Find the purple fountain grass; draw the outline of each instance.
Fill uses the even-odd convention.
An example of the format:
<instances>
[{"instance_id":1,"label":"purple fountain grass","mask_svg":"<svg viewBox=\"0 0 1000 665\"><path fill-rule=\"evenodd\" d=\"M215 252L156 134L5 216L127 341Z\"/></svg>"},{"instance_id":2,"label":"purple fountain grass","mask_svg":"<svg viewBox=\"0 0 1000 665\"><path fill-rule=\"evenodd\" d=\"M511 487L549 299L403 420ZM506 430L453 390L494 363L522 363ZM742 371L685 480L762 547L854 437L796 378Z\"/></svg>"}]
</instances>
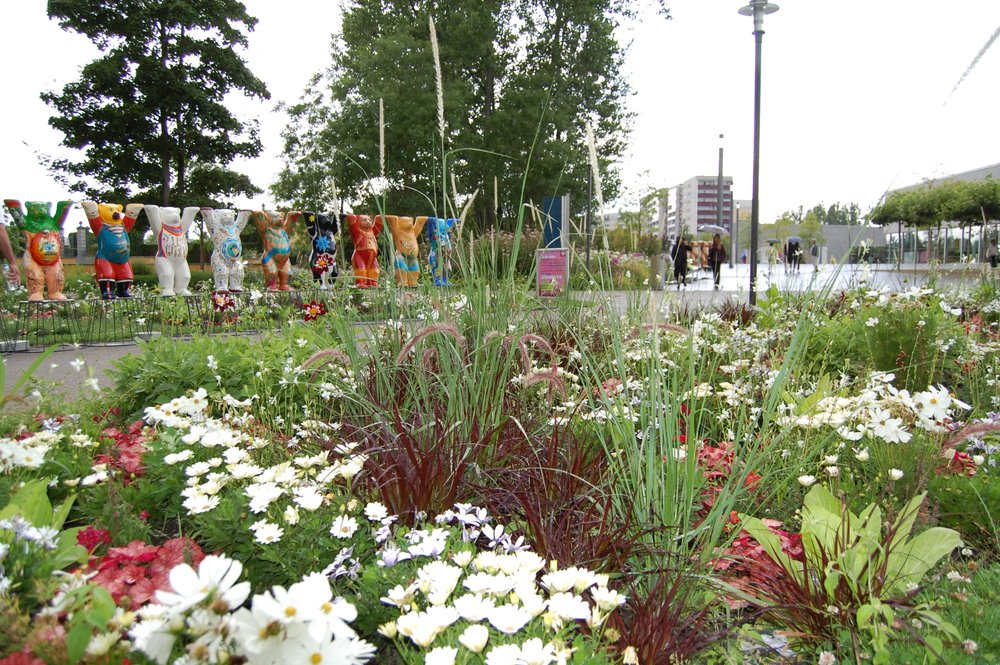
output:
<instances>
[{"instance_id":1,"label":"purple fountain grass","mask_svg":"<svg viewBox=\"0 0 1000 665\"><path fill-rule=\"evenodd\" d=\"M423 340L429 336L436 333L443 333L448 335L455 339L462 352L463 357L467 357L468 353L468 344L465 338L459 331L455 325L451 323L437 323L425 327L415 333L406 343L402 348L399 353L396 360L398 364L403 364L415 347Z\"/></svg>"}]
</instances>

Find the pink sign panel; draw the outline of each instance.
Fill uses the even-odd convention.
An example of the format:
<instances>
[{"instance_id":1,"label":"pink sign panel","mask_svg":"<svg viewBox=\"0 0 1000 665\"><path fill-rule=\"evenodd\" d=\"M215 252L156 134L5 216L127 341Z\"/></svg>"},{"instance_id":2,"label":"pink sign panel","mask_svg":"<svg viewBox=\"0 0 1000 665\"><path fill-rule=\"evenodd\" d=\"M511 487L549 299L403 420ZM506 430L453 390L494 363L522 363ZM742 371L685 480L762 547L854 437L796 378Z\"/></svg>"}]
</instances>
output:
<instances>
[{"instance_id":1,"label":"pink sign panel","mask_svg":"<svg viewBox=\"0 0 1000 665\"><path fill-rule=\"evenodd\" d=\"M537 251L537 294L542 297L552 297L562 294L568 286L569 276L569 249L543 249Z\"/></svg>"}]
</instances>

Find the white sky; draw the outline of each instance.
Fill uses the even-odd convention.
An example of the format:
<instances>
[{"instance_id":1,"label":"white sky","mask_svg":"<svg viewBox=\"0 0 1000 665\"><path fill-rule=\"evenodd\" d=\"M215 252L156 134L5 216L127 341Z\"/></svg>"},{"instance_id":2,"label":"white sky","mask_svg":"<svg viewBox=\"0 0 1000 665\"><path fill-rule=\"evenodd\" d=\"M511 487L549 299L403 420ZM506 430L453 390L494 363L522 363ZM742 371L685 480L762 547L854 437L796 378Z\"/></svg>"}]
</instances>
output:
<instances>
[{"instance_id":1,"label":"white sky","mask_svg":"<svg viewBox=\"0 0 1000 665\"><path fill-rule=\"evenodd\" d=\"M866 212L888 188L1000 162L1000 43L993 45L953 96L948 95L1000 22L1000 3L993 0L875 0L850 3L809 0L779 0L782 9L764 19L761 154L761 220L768 223L783 210L823 203L856 201ZM720 133L725 133L725 174L733 177L736 199L751 198L754 48L751 19L737 14L742 0L669 0L673 21L651 15L621 30L632 41L627 69L635 94L628 103L637 114L633 145L622 168L627 182L671 187L692 176L716 174ZM72 81L97 52L83 36L64 32L46 18L44 1L2 2L0 20L6 29L0 74L7 90L0 127L0 195L23 200L56 200L66 195L38 163L34 152L61 154L59 133L47 126L50 113L37 94ZM273 111L275 101L296 101L309 77L328 63L329 37L339 26L337 3L311 0L244 0L249 12L260 20L244 58L272 92L271 102L237 101L234 110L243 118L260 118L264 156L237 166L266 189L280 167L281 133L286 117Z\"/></svg>"}]
</instances>

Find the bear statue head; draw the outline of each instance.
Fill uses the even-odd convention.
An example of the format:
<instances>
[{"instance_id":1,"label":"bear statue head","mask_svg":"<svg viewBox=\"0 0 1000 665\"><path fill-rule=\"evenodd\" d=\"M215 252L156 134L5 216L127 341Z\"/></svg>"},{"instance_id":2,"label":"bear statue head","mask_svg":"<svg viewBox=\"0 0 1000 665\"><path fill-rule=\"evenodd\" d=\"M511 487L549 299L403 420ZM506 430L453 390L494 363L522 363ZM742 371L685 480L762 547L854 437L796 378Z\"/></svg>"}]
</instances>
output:
<instances>
[{"instance_id":1,"label":"bear statue head","mask_svg":"<svg viewBox=\"0 0 1000 665\"><path fill-rule=\"evenodd\" d=\"M161 223L172 226L178 226L181 222L181 210L177 207L160 207L159 210Z\"/></svg>"},{"instance_id":2,"label":"bear statue head","mask_svg":"<svg viewBox=\"0 0 1000 665\"><path fill-rule=\"evenodd\" d=\"M26 212L25 217L28 222L37 222L48 221L52 219L51 207L51 203L43 202L27 201L25 205Z\"/></svg>"},{"instance_id":3,"label":"bear statue head","mask_svg":"<svg viewBox=\"0 0 1000 665\"><path fill-rule=\"evenodd\" d=\"M237 215L236 211L231 209L216 209L214 212L215 223L222 226L229 227L234 225Z\"/></svg>"},{"instance_id":4,"label":"bear statue head","mask_svg":"<svg viewBox=\"0 0 1000 665\"><path fill-rule=\"evenodd\" d=\"M98 206L98 212L101 219L105 225L124 225L123 205L119 204L100 203Z\"/></svg>"}]
</instances>

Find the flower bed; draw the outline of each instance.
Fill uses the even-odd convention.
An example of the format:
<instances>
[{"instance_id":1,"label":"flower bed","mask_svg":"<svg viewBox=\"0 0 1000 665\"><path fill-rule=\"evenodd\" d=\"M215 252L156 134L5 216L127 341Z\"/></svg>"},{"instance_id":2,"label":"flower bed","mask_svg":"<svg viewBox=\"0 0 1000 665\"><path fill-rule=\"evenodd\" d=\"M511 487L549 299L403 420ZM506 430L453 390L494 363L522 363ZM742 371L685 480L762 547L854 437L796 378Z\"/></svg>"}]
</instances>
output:
<instances>
[{"instance_id":1,"label":"flower bed","mask_svg":"<svg viewBox=\"0 0 1000 665\"><path fill-rule=\"evenodd\" d=\"M428 302L423 323L391 321L357 334L356 320L320 301L305 302L291 333L255 339L200 338L172 345L153 345L118 366L115 393L70 406L33 399L34 411L1 412L0 471L0 662L234 662L577 663L905 661L912 649L953 663L996 645L950 620L951 603L975 585L976 565L1000 553L995 527L1000 457L1000 344L989 306L975 291L943 294L927 289L895 294L861 288L827 298L771 296L757 311L731 307L653 323L583 311L536 311L516 290L447 292ZM957 509L978 496L982 510Z\"/></svg>"}]
</instances>

